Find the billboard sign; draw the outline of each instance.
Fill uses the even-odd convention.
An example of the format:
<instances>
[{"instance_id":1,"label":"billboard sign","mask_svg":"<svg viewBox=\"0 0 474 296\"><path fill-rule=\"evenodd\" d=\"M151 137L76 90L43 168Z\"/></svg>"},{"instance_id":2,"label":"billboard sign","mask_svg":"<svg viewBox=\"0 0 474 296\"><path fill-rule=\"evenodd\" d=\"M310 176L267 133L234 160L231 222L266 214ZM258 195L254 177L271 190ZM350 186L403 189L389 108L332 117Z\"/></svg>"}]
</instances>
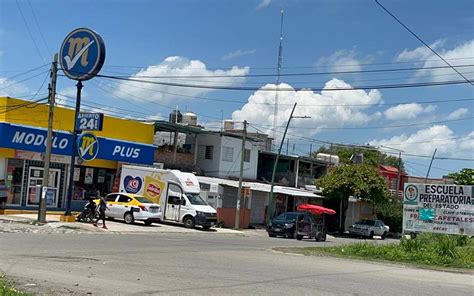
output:
<instances>
[{"instance_id":1,"label":"billboard sign","mask_svg":"<svg viewBox=\"0 0 474 296\"><path fill-rule=\"evenodd\" d=\"M99 34L88 28L80 28L69 33L62 43L60 51L60 62L62 70L67 77L74 80L84 81L92 78L99 72L103 65L105 60L105 46L103 40Z\"/></svg>"},{"instance_id":2,"label":"billboard sign","mask_svg":"<svg viewBox=\"0 0 474 296\"><path fill-rule=\"evenodd\" d=\"M455 234L474 235L474 202L472 186L466 186L450 184L430 184L406 183L404 189L403 216L403 230L405 233L418 232L426 232L450 234Z\"/></svg>"},{"instance_id":3,"label":"billboard sign","mask_svg":"<svg viewBox=\"0 0 474 296\"><path fill-rule=\"evenodd\" d=\"M103 127L103 120L104 114L102 113L88 113L82 112L78 114L76 122L76 126L78 127L78 130L87 131L87 130L92 131L102 131Z\"/></svg>"}]
</instances>

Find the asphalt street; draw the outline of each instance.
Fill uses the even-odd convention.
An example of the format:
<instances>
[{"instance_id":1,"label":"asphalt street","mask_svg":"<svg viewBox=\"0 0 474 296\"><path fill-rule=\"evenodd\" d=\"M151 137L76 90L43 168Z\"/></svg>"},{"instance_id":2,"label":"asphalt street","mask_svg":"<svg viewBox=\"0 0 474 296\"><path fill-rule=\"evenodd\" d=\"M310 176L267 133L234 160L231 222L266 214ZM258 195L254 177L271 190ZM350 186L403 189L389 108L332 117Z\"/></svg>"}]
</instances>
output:
<instances>
[{"instance_id":1,"label":"asphalt street","mask_svg":"<svg viewBox=\"0 0 474 296\"><path fill-rule=\"evenodd\" d=\"M472 295L474 288L474 275L425 270L408 267L326 257L310 257L274 252L270 248L280 246L301 246L330 245L348 241L331 237L329 242L300 241L254 235L249 236L200 232L196 233L143 233L139 234L99 233L44 234L32 233L0 233L0 246L2 253L0 261L0 270L15 281L18 287L41 294L52 295L219 295L412 295Z\"/></svg>"}]
</instances>

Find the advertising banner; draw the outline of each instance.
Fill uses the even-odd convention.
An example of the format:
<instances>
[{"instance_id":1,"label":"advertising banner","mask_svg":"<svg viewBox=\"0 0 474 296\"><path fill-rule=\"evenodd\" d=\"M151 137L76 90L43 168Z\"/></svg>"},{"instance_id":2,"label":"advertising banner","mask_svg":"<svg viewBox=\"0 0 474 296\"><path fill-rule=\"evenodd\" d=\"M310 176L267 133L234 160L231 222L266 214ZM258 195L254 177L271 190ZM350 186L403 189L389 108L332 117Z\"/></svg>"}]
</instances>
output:
<instances>
[{"instance_id":1,"label":"advertising banner","mask_svg":"<svg viewBox=\"0 0 474 296\"><path fill-rule=\"evenodd\" d=\"M155 147L149 144L143 144L101 137L96 137L93 142L88 137L83 139L89 141L85 147L79 146L79 154L85 160L91 160L95 158L122 162L142 164L152 164L153 162ZM45 150L47 133L46 129L28 127L7 123L0 122L0 147L33 152L38 152L40 156ZM52 143L52 153L60 155L70 156L73 151L73 135L65 132L54 131L54 135Z\"/></svg>"},{"instance_id":2,"label":"advertising banner","mask_svg":"<svg viewBox=\"0 0 474 296\"><path fill-rule=\"evenodd\" d=\"M465 186L449 184L428 184L406 183L404 190L403 223L403 231L406 233L430 232L434 233L474 235L474 207L473 205L472 186Z\"/></svg>"}]
</instances>

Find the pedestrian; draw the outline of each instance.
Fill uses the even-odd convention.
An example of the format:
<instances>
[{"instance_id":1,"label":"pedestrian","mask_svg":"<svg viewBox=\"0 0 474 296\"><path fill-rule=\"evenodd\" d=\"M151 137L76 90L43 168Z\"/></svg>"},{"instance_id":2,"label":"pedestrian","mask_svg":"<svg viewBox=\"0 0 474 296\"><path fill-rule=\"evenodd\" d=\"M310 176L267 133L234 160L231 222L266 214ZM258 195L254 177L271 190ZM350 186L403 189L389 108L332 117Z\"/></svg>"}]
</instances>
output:
<instances>
[{"instance_id":1,"label":"pedestrian","mask_svg":"<svg viewBox=\"0 0 474 296\"><path fill-rule=\"evenodd\" d=\"M6 184L4 179L0 179L0 209L5 209L8 196L8 188Z\"/></svg>"},{"instance_id":2,"label":"pedestrian","mask_svg":"<svg viewBox=\"0 0 474 296\"><path fill-rule=\"evenodd\" d=\"M99 216L96 221L95 220L94 226L97 226L98 221L101 220L102 220L102 227L103 229L107 229L105 222L105 212L108 208L107 209L107 204L105 198L102 196L100 196L99 199Z\"/></svg>"}]
</instances>

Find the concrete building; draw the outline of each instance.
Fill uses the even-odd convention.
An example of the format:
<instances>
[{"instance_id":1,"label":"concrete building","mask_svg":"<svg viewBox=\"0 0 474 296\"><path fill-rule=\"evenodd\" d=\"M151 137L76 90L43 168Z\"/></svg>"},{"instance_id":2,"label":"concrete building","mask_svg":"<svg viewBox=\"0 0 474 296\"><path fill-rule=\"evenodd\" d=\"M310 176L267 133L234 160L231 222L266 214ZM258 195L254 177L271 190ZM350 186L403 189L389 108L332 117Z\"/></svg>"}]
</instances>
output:
<instances>
[{"instance_id":1,"label":"concrete building","mask_svg":"<svg viewBox=\"0 0 474 296\"><path fill-rule=\"evenodd\" d=\"M225 227L233 227L235 223L238 187L238 181L218 178L198 176L202 192L202 196L206 198L209 204L217 210L219 219L223 222ZM242 186L244 190L243 194L244 202L241 206L241 228L248 228L249 224L258 225L265 224L268 218L267 214L269 202L270 184L266 184L257 182L243 182ZM283 186L274 186L274 200L273 202L274 216L286 211L295 211L298 204L308 203L322 205L324 197L314 192L304 189L299 189Z\"/></svg>"}]
</instances>

